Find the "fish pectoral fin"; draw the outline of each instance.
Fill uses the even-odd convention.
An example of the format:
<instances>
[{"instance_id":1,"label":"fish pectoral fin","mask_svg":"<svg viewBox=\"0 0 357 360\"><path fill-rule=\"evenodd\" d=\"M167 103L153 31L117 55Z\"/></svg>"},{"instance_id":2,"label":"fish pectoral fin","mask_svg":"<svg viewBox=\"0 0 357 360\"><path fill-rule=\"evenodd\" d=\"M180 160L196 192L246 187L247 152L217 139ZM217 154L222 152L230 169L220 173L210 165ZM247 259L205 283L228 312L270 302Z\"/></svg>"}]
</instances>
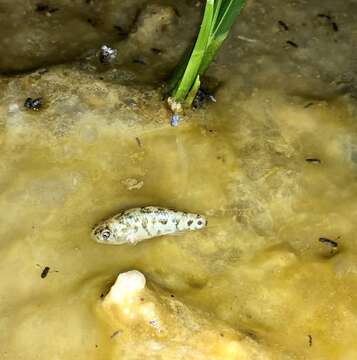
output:
<instances>
[{"instance_id":1,"label":"fish pectoral fin","mask_svg":"<svg viewBox=\"0 0 357 360\"><path fill-rule=\"evenodd\" d=\"M137 244L139 240L136 238L135 234L130 234L127 236L127 240L128 244L132 245L136 245Z\"/></svg>"}]
</instances>

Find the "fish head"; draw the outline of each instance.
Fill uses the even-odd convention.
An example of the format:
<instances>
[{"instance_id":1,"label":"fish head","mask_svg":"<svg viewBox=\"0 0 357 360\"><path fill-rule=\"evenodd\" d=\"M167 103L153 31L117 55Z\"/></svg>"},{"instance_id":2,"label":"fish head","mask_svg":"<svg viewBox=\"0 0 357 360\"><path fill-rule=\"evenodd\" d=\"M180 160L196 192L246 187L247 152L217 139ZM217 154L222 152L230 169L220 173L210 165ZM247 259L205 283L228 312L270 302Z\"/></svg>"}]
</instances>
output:
<instances>
[{"instance_id":1,"label":"fish head","mask_svg":"<svg viewBox=\"0 0 357 360\"><path fill-rule=\"evenodd\" d=\"M207 226L207 219L202 215L197 215L199 214L195 215L193 219L192 218L192 223L190 227L193 230L198 230L203 228Z\"/></svg>"},{"instance_id":2,"label":"fish head","mask_svg":"<svg viewBox=\"0 0 357 360\"><path fill-rule=\"evenodd\" d=\"M122 244L127 243L127 239L119 225L114 221L105 221L100 223L93 228L91 235L93 240L99 243L106 244Z\"/></svg>"}]
</instances>

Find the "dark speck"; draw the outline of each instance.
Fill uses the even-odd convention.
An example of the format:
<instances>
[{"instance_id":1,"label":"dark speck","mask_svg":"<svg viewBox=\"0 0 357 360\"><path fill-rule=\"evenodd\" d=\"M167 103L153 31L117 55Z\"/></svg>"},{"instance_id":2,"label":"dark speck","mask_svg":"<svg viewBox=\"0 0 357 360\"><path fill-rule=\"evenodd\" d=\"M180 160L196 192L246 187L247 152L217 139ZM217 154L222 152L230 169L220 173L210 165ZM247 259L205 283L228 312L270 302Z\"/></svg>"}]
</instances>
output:
<instances>
[{"instance_id":1,"label":"dark speck","mask_svg":"<svg viewBox=\"0 0 357 360\"><path fill-rule=\"evenodd\" d=\"M176 16L181 17L181 15L177 8L175 6L173 9L175 13Z\"/></svg>"},{"instance_id":2,"label":"dark speck","mask_svg":"<svg viewBox=\"0 0 357 360\"><path fill-rule=\"evenodd\" d=\"M41 278L46 278L49 272L50 268L51 267L46 266L43 270L41 274Z\"/></svg>"},{"instance_id":3,"label":"dark speck","mask_svg":"<svg viewBox=\"0 0 357 360\"><path fill-rule=\"evenodd\" d=\"M288 31L289 29L289 28L286 23L280 20L279 19L278 23L282 29L285 29L283 30Z\"/></svg>"},{"instance_id":4,"label":"dark speck","mask_svg":"<svg viewBox=\"0 0 357 360\"><path fill-rule=\"evenodd\" d=\"M329 24L331 24L333 30L336 32L339 30L337 23L333 21L332 20L331 16L324 14L318 14L317 16L321 18L322 18L326 19Z\"/></svg>"},{"instance_id":5,"label":"dark speck","mask_svg":"<svg viewBox=\"0 0 357 360\"><path fill-rule=\"evenodd\" d=\"M312 106L313 105L315 104L312 102L307 103L304 107L304 108L308 108Z\"/></svg>"},{"instance_id":6,"label":"dark speck","mask_svg":"<svg viewBox=\"0 0 357 360\"><path fill-rule=\"evenodd\" d=\"M135 138L137 143L140 148L142 145L141 141L139 137L137 137Z\"/></svg>"},{"instance_id":7,"label":"dark speck","mask_svg":"<svg viewBox=\"0 0 357 360\"><path fill-rule=\"evenodd\" d=\"M207 101L216 102L216 101L215 97L211 94L207 93L207 92L200 88L197 92L195 97L192 103L192 107L195 109L198 109L203 107L203 106Z\"/></svg>"},{"instance_id":8,"label":"dark speck","mask_svg":"<svg viewBox=\"0 0 357 360\"><path fill-rule=\"evenodd\" d=\"M161 49L155 48L151 48L151 51L156 54L161 54L163 51Z\"/></svg>"},{"instance_id":9,"label":"dark speck","mask_svg":"<svg viewBox=\"0 0 357 360\"><path fill-rule=\"evenodd\" d=\"M322 237L320 237L319 239L319 243L320 242L327 245L328 246L329 246L336 249L338 247L338 243L335 241Z\"/></svg>"},{"instance_id":10,"label":"dark speck","mask_svg":"<svg viewBox=\"0 0 357 360\"><path fill-rule=\"evenodd\" d=\"M320 13L320 14L317 15L318 17L328 19L326 20L331 20L331 17L328 15Z\"/></svg>"},{"instance_id":11,"label":"dark speck","mask_svg":"<svg viewBox=\"0 0 357 360\"><path fill-rule=\"evenodd\" d=\"M49 6L44 4L36 4L36 11L41 12L49 10Z\"/></svg>"},{"instance_id":12,"label":"dark speck","mask_svg":"<svg viewBox=\"0 0 357 360\"><path fill-rule=\"evenodd\" d=\"M192 220L189 220L187 223L188 226L191 226L193 222Z\"/></svg>"},{"instance_id":13,"label":"dark speck","mask_svg":"<svg viewBox=\"0 0 357 360\"><path fill-rule=\"evenodd\" d=\"M110 337L112 339L113 338L122 332L121 330L117 330L115 331L114 331Z\"/></svg>"},{"instance_id":14,"label":"dark speck","mask_svg":"<svg viewBox=\"0 0 357 360\"><path fill-rule=\"evenodd\" d=\"M146 65L145 61L144 61L141 59L133 59L132 62L137 64Z\"/></svg>"},{"instance_id":15,"label":"dark speck","mask_svg":"<svg viewBox=\"0 0 357 360\"><path fill-rule=\"evenodd\" d=\"M93 19L89 18L88 17L87 22L93 26L94 28L97 24L97 21Z\"/></svg>"},{"instance_id":16,"label":"dark speck","mask_svg":"<svg viewBox=\"0 0 357 360\"><path fill-rule=\"evenodd\" d=\"M304 160L306 161L306 162L314 164L321 164L321 160L317 158L308 158Z\"/></svg>"},{"instance_id":17,"label":"dark speck","mask_svg":"<svg viewBox=\"0 0 357 360\"><path fill-rule=\"evenodd\" d=\"M293 47L298 48L298 45L294 42L289 40L285 42L287 43L287 44Z\"/></svg>"},{"instance_id":18,"label":"dark speck","mask_svg":"<svg viewBox=\"0 0 357 360\"><path fill-rule=\"evenodd\" d=\"M176 296L174 294L170 294L170 297L173 298Z\"/></svg>"},{"instance_id":19,"label":"dark speck","mask_svg":"<svg viewBox=\"0 0 357 360\"><path fill-rule=\"evenodd\" d=\"M37 5L36 3L36 11L38 12L42 12L53 13L59 10L58 8L51 8L49 5L45 4L38 3Z\"/></svg>"},{"instance_id":20,"label":"dark speck","mask_svg":"<svg viewBox=\"0 0 357 360\"><path fill-rule=\"evenodd\" d=\"M116 29L119 36L121 36L125 37L129 35L127 31L125 31L122 27L118 25L114 25L114 29Z\"/></svg>"},{"instance_id":21,"label":"dark speck","mask_svg":"<svg viewBox=\"0 0 357 360\"><path fill-rule=\"evenodd\" d=\"M29 98L26 99L24 105L25 107L31 110L37 111L40 110L40 109L42 105L42 99L41 97L34 99L33 99L29 97Z\"/></svg>"},{"instance_id":22,"label":"dark speck","mask_svg":"<svg viewBox=\"0 0 357 360\"><path fill-rule=\"evenodd\" d=\"M310 348L312 345L312 337L313 336L309 335L308 336L309 341L308 341Z\"/></svg>"}]
</instances>

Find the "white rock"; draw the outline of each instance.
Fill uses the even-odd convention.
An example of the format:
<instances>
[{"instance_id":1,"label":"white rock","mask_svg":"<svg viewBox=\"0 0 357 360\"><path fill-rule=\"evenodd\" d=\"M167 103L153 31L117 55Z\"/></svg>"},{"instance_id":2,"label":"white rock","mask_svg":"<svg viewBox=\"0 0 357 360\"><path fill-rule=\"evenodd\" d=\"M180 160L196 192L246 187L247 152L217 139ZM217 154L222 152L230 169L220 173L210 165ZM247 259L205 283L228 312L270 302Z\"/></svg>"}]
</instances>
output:
<instances>
[{"instance_id":1,"label":"white rock","mask_svg":"<svg viewBox=\"0 0 357 360\"><path fill-rule=\"evenodd\" d=\"M16 103L10 103L8 107L8 112L11 113L15 113L19 111L19 105Z\"/></svg>"},{"instance_id":2,"label":"white rock","mask_svg":"<svg viewBox=\"0 0 357 360\"><path fill-rule=\"evenodd\" d=\"M106 298L106 300L115 303L120 304L124 301L126 301L132 297L136 295L145 288L146 282L145 276L140 272L136 270L132 270L124 273L119 274L117 279Z\"/></svg>"}]
</instances>

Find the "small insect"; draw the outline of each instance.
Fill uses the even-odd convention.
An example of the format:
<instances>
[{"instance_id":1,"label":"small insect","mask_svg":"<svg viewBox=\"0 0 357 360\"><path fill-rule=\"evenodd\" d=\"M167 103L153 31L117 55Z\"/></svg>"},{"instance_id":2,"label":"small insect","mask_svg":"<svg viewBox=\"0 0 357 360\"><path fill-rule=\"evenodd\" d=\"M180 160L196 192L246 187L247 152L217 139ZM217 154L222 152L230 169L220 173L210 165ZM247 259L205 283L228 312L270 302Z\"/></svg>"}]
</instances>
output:
<instances>
[{"instance_id":1,"label":"small insect","mask_svg":"<svg viewBox=\"0 0 357 360\"><path fill-rule=\"evenodd\" d=\"M326 19L326 20L332 27L333 31L337 32L339 29L339 28L336 22L332 21L332 17L330 15L322 14L321 14L316 15L320 18L322 18Z\"/></svg>"},{"instance_id":2,"label":"small insect","mask_svg":"<svg viewBox=\"0 0 357 360\"><path fill-rule=\"evenodd\" d=\"M26 99L24 103L24 107L28 108L28 109L36 111L40 110L40 109L42 105L42 99L41 97L34 99L33 99L29 97L29 98Z\"/></svg>"},{"instance_id":3,"label":"small insect","mask_svg":"<svg viewBox=\"0 0 357 360\"><path fill-rule=\"evenodd\" d=\"M293 47L298 48L298 45L294 42L290 40L286 41L287 44Z\"/></svg>"},{"instance_id":4,"label":"small insect","mask_svg":"<svg viewBox=\"0 0 357 360\"><path fill-rule=\"evenodd\" d=\"M199 214L189 213L153 206L146 206L148 207L134 208L120 213L111 218L100 223L92 231L92 238L99 243L116 245L125 244L135 244L140 241L164 235L179 233L186 231L198 230L203 228L207 225L207 221L205 217Z\"/></svg>"},{"instance_id":5,"label":"small insect","mask_svg":"<svg viewBox=\"0 0 357 360\"><path fill-rule=\"evenodd\" d=\"M195 109L197 109L202 108L206 101L208 100L212 102L216 102L216 98L212 95L201 89L200 88L197 92L195 97L192 103L192 107Z\"/></svg>"},{"instance_id":6,"label":"small insect","mask_svg":"<svg viewBox=\"0 0 357 360\"><path fill-rule=\"evenodd\" d=\"M141 141L139 137L136 137L135 139L139 147L142 147L142 145Z\"/></svg>"},{"instance_id":7,"label":"small insect","mask_svg":"<svg viewBox=\"0 0 357 360\"><path fill-rule=\"evenodd\" d=\"M334 31L337 32L339 30L338 26L336 22L332 22L331 25Z\"/></svg>"},{"instance_id":8,"label":"small insect","mask_svg":"<svg viewBox=\"0 0 357 360\"><path fill-rule=\"evenodd\" d=\"M310 348L312 345L312 336L310 335L308 335L308 341Z\"/></svg>"},{"instance_id":9,"label":"small insect","mask_svg":"<svg viewBox=\"0 0 357 360\"><path fill-rule=\"evenodd\" d=\"M317 158L306 158L305 161L309 163L316 164L321 164L321 160Z\"/></svg>"},{"instance_id":10,"label":"small insect","mask_svg":"<svg viewBox=\"0 0 357 360\"><path fill-rule=\"evenodd\" d=\"M50 268L49 266L46 266L43 270L41 274L41 278L46 278L49 272Z\"/></svg>"},{"instance_id":11,"label":"small insect","mask_svg":"<svg viewBox=\"0 0 357 360\"><path fill-rule=\"evenodd\" d=\"M290 30L289 29L288 25L284 22L280 20L279 19L278 23L280 27L286 31Z\"/></svg>"},{"instance_id":12,"label":"small insect","mask_svg":"<svg viewBox=\"0 0 357 360\"><path fill-rule=\"evenodd\" d=\"M320 242L327 245L327 246L331 246L329 247L336 249L338 248L338 243L335 241L328 239L329 238L320 237L319 239L319 243Z\"/></svg>"},{"instance_id":13,"label":"small insect","mask_svg":"<svg viewBox=\"0 0 357 360\"><path fill-rule=\"evenodd\" d=\"M48 5L39 3L40 4L36 4L36 9L34 9L38 12L47 12L45 13L49 14L53 13L59 10L59 8L52 8Z\"/></svg>"},{"instance_id":14,"label":"small insect","mask_svg":"<svg viewBox=\"0 0 357 360\"><path fill-rule=\"evenodd\" d=\"M117 50L109 47L110 46L104 45L102 45L98 53L98 55L99 61L103 64L108 64L114 60L116 58L117 54Z\"/></svg>"}]
</instances>

